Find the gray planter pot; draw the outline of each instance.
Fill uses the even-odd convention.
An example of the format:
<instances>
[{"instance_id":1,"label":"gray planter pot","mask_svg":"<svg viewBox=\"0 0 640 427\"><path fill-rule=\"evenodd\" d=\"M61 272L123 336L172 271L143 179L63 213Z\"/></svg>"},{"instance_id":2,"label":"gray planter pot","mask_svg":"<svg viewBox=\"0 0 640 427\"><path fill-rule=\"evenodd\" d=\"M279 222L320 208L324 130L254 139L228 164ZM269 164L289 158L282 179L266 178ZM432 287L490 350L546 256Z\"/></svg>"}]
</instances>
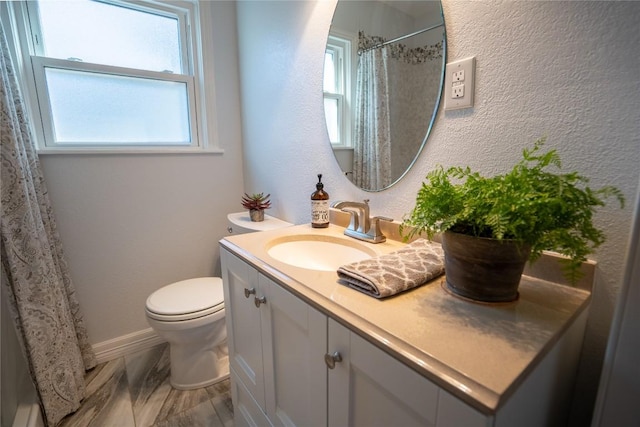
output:
<instances>
[{"instance_id":1,"label":"gray planter pot","mask_svg":"<svg viewBox=\"0 0 640 427\"><path fill-rule=\"evenodd\" d=\"M518 288L522 273L530 253L530 246L520 244L511 240L499 240L487 238L482 238L446 231L442 237L442 244L445 255L446 286L453 293L472 300L486 302L508 302L518 299Z\"/></svg>"},{"instance_id":2,"label":"gray planter pot","mask_svg":"<svg viewBox=\"0 0 640 427\"><path fill-rule=\"evenodd\" d=\"M250 209L250 218L252 222L260 222L264 221L264 210L260 209Z\"/></svg>"}]
</instances>

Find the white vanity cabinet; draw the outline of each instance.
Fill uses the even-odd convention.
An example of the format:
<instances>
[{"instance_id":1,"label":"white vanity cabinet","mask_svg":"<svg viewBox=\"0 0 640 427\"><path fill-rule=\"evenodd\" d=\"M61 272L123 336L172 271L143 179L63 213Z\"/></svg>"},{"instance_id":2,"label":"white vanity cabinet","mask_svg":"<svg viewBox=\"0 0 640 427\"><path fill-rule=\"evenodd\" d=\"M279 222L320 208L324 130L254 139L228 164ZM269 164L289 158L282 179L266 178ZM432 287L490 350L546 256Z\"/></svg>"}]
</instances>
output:
<instances>
[{"instance_id":1,"label":"white vanity cabinet","mask_svg":"<svg viewBox=\"0 0 640 427\"><path fill-rule=\"evenodd\" d=\"M429 381L350 330L302 301L234 255L223 248L221 252L224 283L233 396L236 425L313 426L388 426L392 425L413 426L434 426L436 422L439 388Z\"/></svg>"},{"instance_id":2,"label":"white vanity cabinet","mask_svg":"<svg viewBox=\"0 0 640 427\"><path fill-rule=\"evenodd\" d=\"M326 367L323 357L326 351L327 333L327 317L287 291L226 250L221 250L227 320L229 349L236 425L275 425L323 426L327 424L327 379Z\"/></svg>"},{"instance_id":3,"label":"white vanity cabinet","mask_svg":"<svg viewBox=\"0 0 640 427\"><path fill-rule=\"evenodd\" d=\"M565 425L588 311L582 309L567 323L545 351L502 400L483 410L481 402L500 397L476 382L454 379L446 368L438 367L439 360L419 359L416 366L410 362L405 363L392 351L383 350L387 338L355 332L360 330L331 311L327 315L317 309L325 307L323 303L306 303L311 295L302 293L304 300L288 290L303 289L285 276L277 283L237 256L223 244L221 251L235 420L237 426L384 426L491 427ZM535 328L537 324L522 314L541 294L530 292L517 307L501 309L498 313L518 321L523 316L525 328ZM435 288L421 290L434 299L442 294L439 304L473 310L457 300L448 299ZM564 312L548 310L546 301L544 306L534 305L528 313L544 313L544 319L564 316ZM491 342L506 343L520 351L528 349L529 342L508 341L496 334ZM427 370L435 376L448 371L439 381L418 372L430 363ZM408 298L390 314L401 315L412 300ZM483 350L471 345L459 348L474 353ZM561 295L574 295L574 291L560 289ZM500 369L503 364L493 361L488 366ZM318 275L317 287L322 285L325 276ZM453 337L445 342L454 345L460 341ZM578 292L576 305L586 297ZM434 304L430 313L435 317L438 306ZM508 334L503 322L498 332ZM334 288L337 297L346 289ZM370 310L382 307L377 300ZM455 333L465 333L461 326ZM544 285L537 283L536 292ZM276 278L281 273L273 269ZM480 357L476 363L485 363ZM368 299L358 299L367 304ZM264 271L271 271L267 264Z\"/></svg>"}]
</instances>

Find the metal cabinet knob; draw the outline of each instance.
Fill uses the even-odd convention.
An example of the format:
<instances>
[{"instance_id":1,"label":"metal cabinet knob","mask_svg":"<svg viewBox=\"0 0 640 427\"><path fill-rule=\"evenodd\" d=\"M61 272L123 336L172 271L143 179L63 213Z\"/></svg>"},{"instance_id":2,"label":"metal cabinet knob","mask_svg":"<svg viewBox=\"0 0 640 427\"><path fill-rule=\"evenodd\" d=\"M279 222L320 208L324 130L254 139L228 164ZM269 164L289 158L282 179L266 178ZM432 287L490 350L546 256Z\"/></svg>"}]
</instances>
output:
<instances>
[{"instance_id":1,"label":"metal cabinet knob","mask_svg":"<svg viewBox=\"0 0 640 427\"><path fill-rule=\"evenodd\" d=\"M259 308L261 304L266 304L266 299L264 296L260 297L257 297L257 295L254 299L255 306Z\"/></svg>"},{"instance_id":2,"label":"metal cabinet knob","mask_svg":"<svg viewBox=\"0 0 640 427\"><path fill-rule=\"evenodd\" d=\"M341 362L342 361L342 357L338 351L336 351L332 354L328 354L330 353L325 354L324 358L325 362L329 369L334 369L337 362Z\"/></svg>"},{"instance_id":3,"label":"metal cabinet knob","mask_svg":"<svg viewBox=\"0 0 640 427\"><path fill-rule=\"evenodd\" d=\"M233 228L230 226L227 227L227 232L230 234L234 233L233 232Z\"/></svg>"},{"instance_id":4,"label":"metal cabinet knob","mask_svg":"<svg viewBox=\"0 0 640 427\"><path fill-rule=\"evenodd\" d=\"M247 299L248 297L249 299L250 295L257 293L256 292L255 288L249 288L251 289L245 288L244 289L244 294Z\"/></svg>"}]
</instances>

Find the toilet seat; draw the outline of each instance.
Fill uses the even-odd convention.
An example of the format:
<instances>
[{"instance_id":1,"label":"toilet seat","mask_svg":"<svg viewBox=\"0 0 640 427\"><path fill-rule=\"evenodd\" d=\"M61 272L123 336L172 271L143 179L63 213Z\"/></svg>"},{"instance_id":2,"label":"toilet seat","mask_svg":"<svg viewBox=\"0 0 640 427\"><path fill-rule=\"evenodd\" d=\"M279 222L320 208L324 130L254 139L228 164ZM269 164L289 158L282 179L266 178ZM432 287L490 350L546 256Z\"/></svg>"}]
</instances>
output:
<instances>
[{"instance_id":1,"label":"toilet seat","mask_svg":"<svg viewBox=\"0 0 640 427\"><path fill-rule=\"evenodd\" d=\"M165 286L151 294L147 299L145 308L148 316L155 320L171 322L191 320L216 313L224 309L224 297L222 279L215 277L205 277L181 281Z\"/></svg>"}]
</instances>

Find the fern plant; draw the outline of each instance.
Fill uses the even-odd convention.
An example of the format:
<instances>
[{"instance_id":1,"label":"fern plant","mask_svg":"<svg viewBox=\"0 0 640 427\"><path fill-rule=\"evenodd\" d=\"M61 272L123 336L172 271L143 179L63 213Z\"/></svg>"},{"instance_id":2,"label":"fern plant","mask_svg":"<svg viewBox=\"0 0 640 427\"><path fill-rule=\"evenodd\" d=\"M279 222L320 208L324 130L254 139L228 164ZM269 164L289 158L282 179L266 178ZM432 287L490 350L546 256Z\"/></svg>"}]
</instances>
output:
<instances>
[{"instance_id":1,"label":"fern plant","mask_svg":"<svg viewBox=\"0 0 640 427\"><path fill-rule=\"evenodd\" d=\"M449 231L475 236L498 239L511 239L531 246L531 261L537 259L544 250L555 251L568 257L565 274L574 283L577 279L580 265L593 250L605 241L605 234L595 227L592 221L596 208L605 206L605 198L616 197L620 205L624 207L624 197L616 187L608 186L595 190L587 186L588 179L576 172L564 173L555 173L548 170L551 166L561 170L561 160L555 149L542 153L545 137L535 142L533 148L523 150L523 158L509 173L492 177L484 177L468 168L456 167L445 169L440 166L428 174L417 195L415 207L404 219L401 229L402 234L407 238L423 233L432 238L434 233Z\"/></svg>"}]
</instances>

